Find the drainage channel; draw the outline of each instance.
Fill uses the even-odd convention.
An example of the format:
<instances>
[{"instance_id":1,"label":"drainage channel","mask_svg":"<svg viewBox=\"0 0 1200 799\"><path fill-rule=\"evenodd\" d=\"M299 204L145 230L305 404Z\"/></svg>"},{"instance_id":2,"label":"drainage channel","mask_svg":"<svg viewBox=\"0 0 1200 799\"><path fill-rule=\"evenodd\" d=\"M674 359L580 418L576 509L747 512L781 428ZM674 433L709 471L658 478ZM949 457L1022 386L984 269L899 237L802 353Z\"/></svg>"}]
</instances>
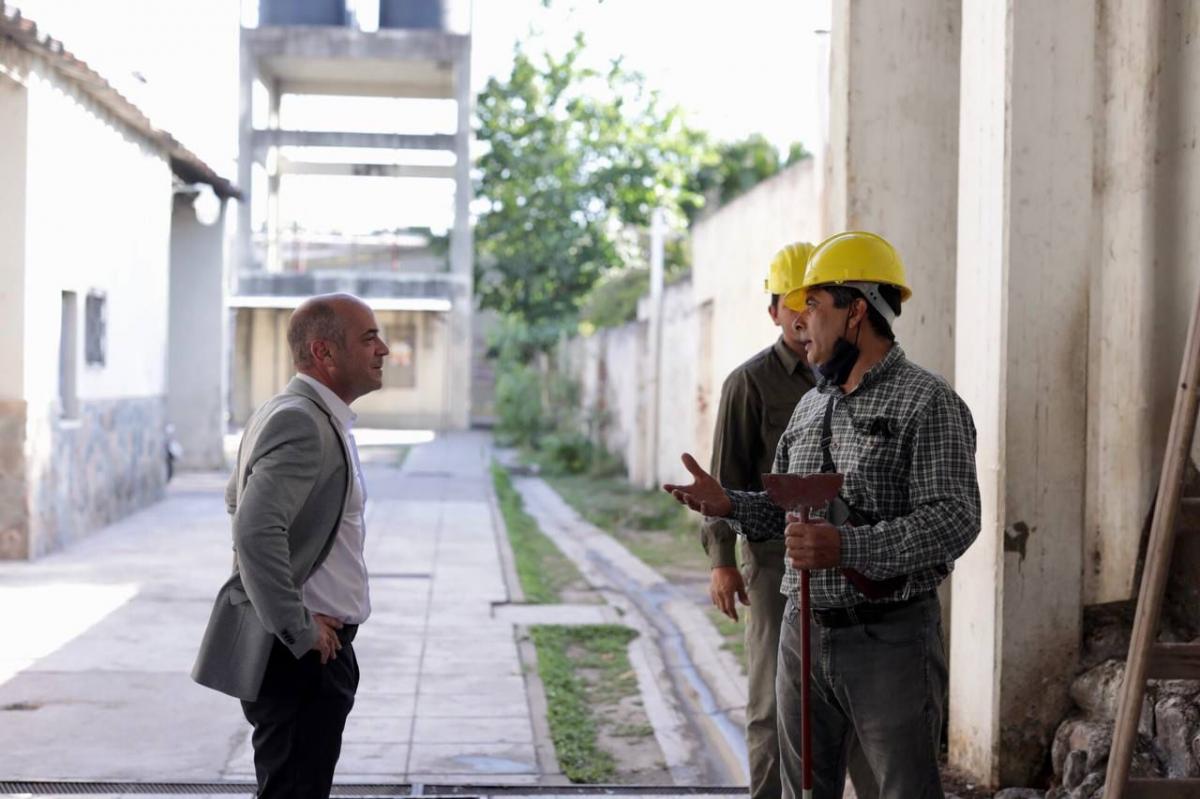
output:
<instances>
[{"instance_id":1,"label":"drainage channel","mask_svg":"<svg viewBox=\"0 0 1200 799\"><path fill-rule=\"evenodd\" d=\"M679 598L674 589L666 583L644 588L617 566L602 555L594 551L589 551L589 556L595 566L609 579L616 590L630 600L649 624L657 630L657 643L677 668L675 673L682 676L691 692L676 689L676 695L693 729L700 738L712 740L705 730L705 721L713 725L720 740L736 757L744 761L747 757L747 750L743 731L719 705L712 690L696 666L688 650L684 633L663 607L666 602ZM707 759L713 776L725 770L726 765L720 756L710 752Z\"/></svg>"},{"instance_id":2,"label":"drainage channel","mask_svg":"<svg viewBox=\"0 0 1200 799\"><path fill-rule=\"evenodd\" d=\"M457 799L481 799L492 796L556 796L579 797L606 796L626 797L643 796L735 796L744 794L745 788L718 786L558 785L491 785L375 783L333 785L331 797L453 797ZM0 796L123 795L248 795L254 793L255 784L246 782L128 782L106 781L48 781L0 781Z\"/></svg>"}]
</instances>

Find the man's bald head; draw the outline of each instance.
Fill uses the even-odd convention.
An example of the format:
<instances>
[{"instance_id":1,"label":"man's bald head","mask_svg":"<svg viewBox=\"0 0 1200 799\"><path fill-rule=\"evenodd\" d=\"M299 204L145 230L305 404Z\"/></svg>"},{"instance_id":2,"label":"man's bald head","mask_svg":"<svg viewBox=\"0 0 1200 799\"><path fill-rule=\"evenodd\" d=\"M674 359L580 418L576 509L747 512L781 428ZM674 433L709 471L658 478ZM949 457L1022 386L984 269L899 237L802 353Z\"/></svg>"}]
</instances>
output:
<instances>
[{"instance_id":1,"label":"man's bald head","mask_svg":"<svg viewBox=\"0 0 1200 799\"><path fill-rule=\"evenodd\" d=\"M360 299L348 293L335 293L315 296L301 303L295 310L289 320L287 338L296 368L302 370L313 365L311 346L314 341L325 341L342 348L346 346L346 308L353 306L367 307Z\"/></svg>"}]
</instances>

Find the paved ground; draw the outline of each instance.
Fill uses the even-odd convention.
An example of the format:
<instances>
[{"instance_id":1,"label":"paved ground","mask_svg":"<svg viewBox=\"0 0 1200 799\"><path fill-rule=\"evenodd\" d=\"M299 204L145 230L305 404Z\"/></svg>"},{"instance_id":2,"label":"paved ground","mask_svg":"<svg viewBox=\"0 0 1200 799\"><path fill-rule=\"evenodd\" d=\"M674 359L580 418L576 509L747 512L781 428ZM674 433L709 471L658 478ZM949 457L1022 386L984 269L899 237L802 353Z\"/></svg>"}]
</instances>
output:
<instances>
[{"instance_id":1,"label":"paved ground","mask_svg":"<svg viewBox=\"0 0 1200 799\"><path fill-rule=\"evenodd\" d=\"M43 779L205 781L250 779L252 772L247 728L236 701L194 685L187 676L216 590L227 575L231 559L220 475L184 475L172 484L168 499L96 534L69 550L30 563L0 563L0 625L6 642L0 647L0 780ZM492 604L507 600L487 472L490 442L486 435L466 433L440 437L434 443L413 448L401 471L377 461L395 451L364 452L370 496L367 558L372 570L373 615L355 641L362 665L362 684L347 729L338 782L533 784L541 780L528 697L512 621L492 614Z\"/></svg>"}]
</instances>

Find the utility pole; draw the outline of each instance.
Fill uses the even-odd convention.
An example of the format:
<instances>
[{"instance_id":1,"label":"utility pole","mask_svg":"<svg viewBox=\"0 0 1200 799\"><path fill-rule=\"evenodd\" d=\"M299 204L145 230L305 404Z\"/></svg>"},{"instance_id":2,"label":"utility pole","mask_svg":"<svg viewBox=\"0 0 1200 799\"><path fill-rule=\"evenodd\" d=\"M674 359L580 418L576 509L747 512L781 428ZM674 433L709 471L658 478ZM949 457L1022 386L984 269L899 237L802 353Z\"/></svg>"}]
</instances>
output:
<instances>
[{"instance_id":1,"label":"utility pole","mask_svg":"<svg viewBox=\"0 0 1200 799\"><path fill-rule=\"evenodd\" d=\"M651 351L652 363L650 371L652 383L651 399L652 405L649 411L648 459L645 486L652 489L658 482L657 472L660 437L660 426L663 320L664 298L664 246L666 230L665 214L661 208L657 208L652 212L650 231L650 261Z\"/></svg>"}]
</instances>

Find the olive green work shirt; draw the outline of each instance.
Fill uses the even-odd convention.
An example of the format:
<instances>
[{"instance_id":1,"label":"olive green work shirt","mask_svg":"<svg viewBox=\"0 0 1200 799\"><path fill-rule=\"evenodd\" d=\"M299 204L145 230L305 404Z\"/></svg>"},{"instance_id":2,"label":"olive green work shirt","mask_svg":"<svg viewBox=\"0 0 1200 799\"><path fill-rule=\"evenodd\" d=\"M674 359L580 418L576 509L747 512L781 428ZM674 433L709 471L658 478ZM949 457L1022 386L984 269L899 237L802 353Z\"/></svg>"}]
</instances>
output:
<instances>
[{"instance_id":1,"label":"olive green work shirt","mask_svg":"<svg viewBox=\"0 0 1200 799\"><path fill-rule=\"evenodd\" d=\"M711 472L725 488L747 491L762 491L761 474L771 472L777 446L799 399L816 384L807 364L785 344L782 335L774 344L758 353L732 371L723 383L715 428ZM737 565L735 548L737 535L726 520L710 517L701 524L701 540L713 568Z\"/></svg>"}]
</instances>

